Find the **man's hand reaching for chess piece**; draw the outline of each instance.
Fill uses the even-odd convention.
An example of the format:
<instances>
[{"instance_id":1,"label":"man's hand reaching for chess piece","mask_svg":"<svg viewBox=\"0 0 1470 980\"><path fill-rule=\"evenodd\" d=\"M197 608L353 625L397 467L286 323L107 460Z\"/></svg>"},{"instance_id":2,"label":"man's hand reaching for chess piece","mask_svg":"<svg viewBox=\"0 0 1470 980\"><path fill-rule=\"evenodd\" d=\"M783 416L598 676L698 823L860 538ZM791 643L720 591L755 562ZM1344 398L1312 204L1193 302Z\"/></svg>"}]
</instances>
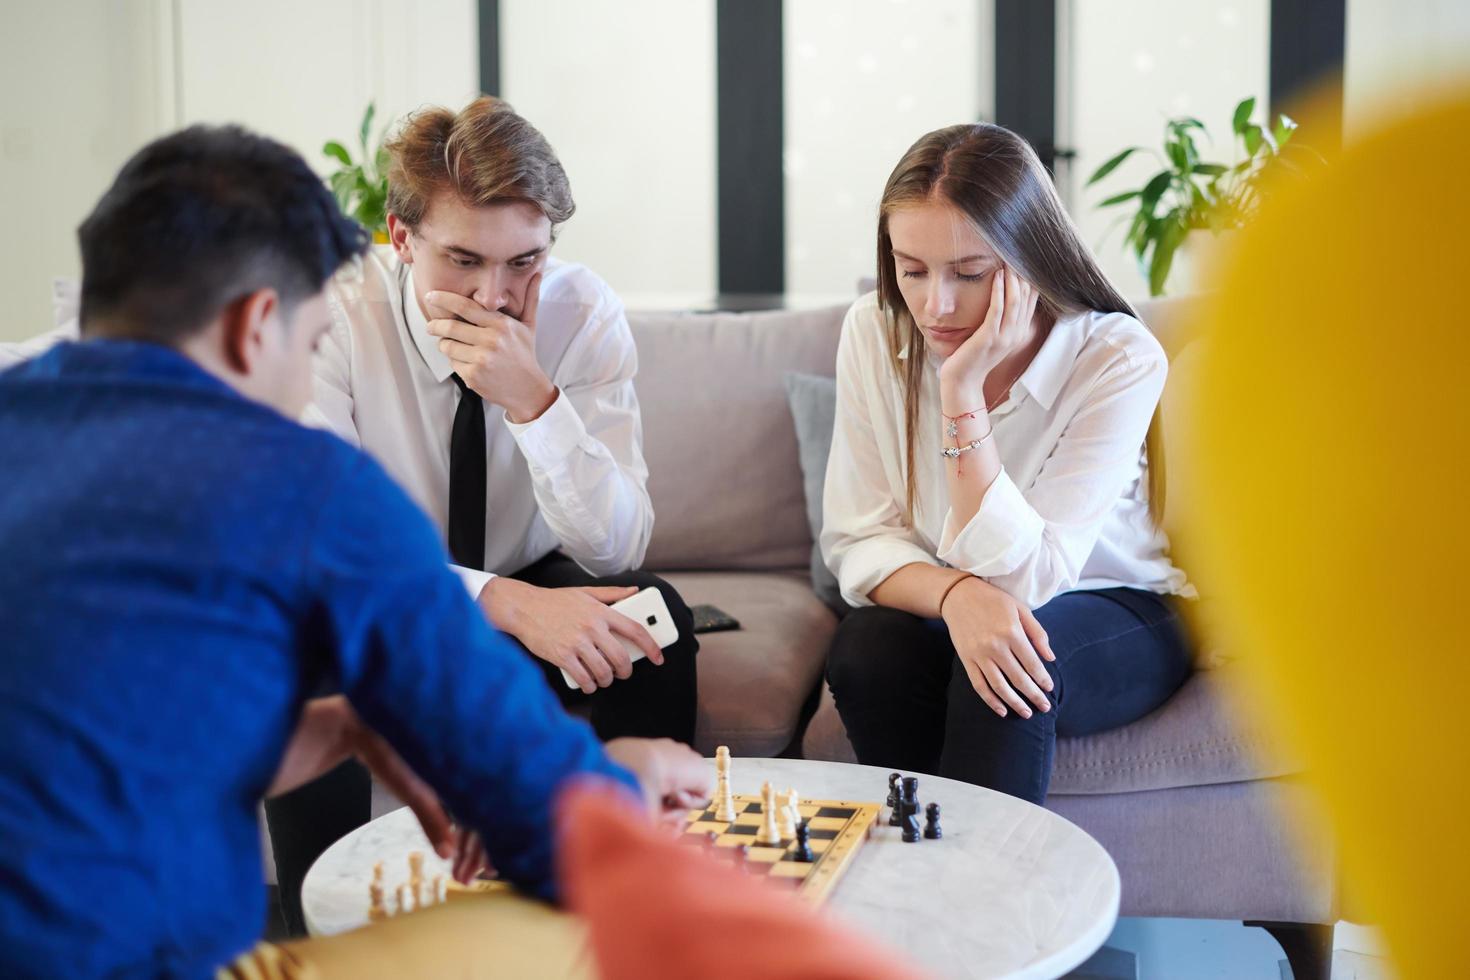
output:
<instances>
[{"instance_id":1,"label":"man's hand reaching for chess piece","mask_svg":"<svg viewBox=\"0 0 1470 980\"><path fill-rule=\"evenodd\" d=\"M630 771L638 778L650 815L660 823L681 824L689 810L703 808L708 804L712 787L711 772L708 762L687 746L669 739L618 738L610 741L603 747L612 760ZM456 881L466 884L482 872L491 869L491 857L486 853L479 834L461 831L457 833L452 873Z\"/></svg>"},{"instance_id":2,"label":"man's hand reaching for chess piece","mask_svg":"<svg viewBox=\"0 0 1470 980\"><path fill-rule=\"evenodd\" d=\"M314 699L306 704L267 795L280 795L329 771L350 757L357 757L381 784L410 808L418 819L430 844L439 856L449 859L455 848L455 839L450 819L437 795L407 764L389 744L362 722L345 698L338 695Z\"/></svg>"}]
</instances>

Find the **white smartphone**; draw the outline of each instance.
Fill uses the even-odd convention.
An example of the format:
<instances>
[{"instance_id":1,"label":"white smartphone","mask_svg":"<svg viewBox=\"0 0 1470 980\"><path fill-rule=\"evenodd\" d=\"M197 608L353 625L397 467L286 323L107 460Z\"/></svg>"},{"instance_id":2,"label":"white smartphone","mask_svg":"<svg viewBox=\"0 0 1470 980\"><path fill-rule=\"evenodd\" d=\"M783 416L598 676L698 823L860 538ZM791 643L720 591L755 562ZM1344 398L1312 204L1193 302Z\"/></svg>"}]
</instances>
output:
<instances>
[{"instance_id":1,"label":"white smartphone","mask_svg":"<svg viewBox=\"0 0 1470 980\"><path fill-rule=\"evenodd\" d=\"M661 649L669 647L679 639L678 627L673 621L661 592L656 587L648 587L628 598L612 604L610 608L643 626ZM646 656L643 650L632 641L624 637L615 635L627 651L631 662L636 662ZM575 689L579 686L568 671L563 669L562 673L568 686Z\"/></svg>"}]
</instances>

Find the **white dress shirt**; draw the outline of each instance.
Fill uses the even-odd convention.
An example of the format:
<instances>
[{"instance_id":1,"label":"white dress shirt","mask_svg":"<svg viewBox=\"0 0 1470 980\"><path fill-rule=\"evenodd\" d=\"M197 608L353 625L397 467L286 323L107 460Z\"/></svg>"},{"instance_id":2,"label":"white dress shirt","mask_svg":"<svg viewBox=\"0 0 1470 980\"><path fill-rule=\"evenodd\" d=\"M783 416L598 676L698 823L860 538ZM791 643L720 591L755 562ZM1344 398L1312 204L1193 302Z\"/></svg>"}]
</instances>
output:
<instances>
[{"instance_id":1,"label":"white dress shirt","mask_svg":"<svg viewBox=\"0 0 1470 980\"><path fill-rule=\"evenodd\" d=\"M937 370L940 360L931 354L923 377L916 437L917 506L913 525L905 522L905 434L902 385L891 366L885 319L872 292L858 300L846 315L838 352L836 421L825 486L821 550L848 604L871 605L868 593L903 566L915 562L963 569L1007 591L1034 610L1061 592L1122 586L1170 594L1193 594L1182 573L1168 558L1168 540L1149 515L1143 444L1167 374L1167 357L1151 333L1130 315L1089 312L1059 320L1005 401L991 412L995 447L1003 467L972 519L959 527L949 507L943 434Z\"/></svg>"},{"instance_id":2,"label":"white dress shirt","mask_svg":"<svg viewBox=\"0 0 1470 980\"><path fill-rule=\"evenodd\" d=\"M532 423L510 424L501 408L485 402L487 478L485 572L455 568L476 595L493 574L511 574L559 548L593 575L610 575L640 566L654 525L634 382L638 358L621 302L608 286L583 266L550 259L544 270L535 335L536 359L560 392L550 408ZM410 266L401 263L389 247L378 247L363 259L361 277L339 276L328 291L333 323L316 356L314 401L303 421L324 426L373 455L445 533L448 518L450 432L460 396L448 358L439 349L413 291Z\"/></svg>"}]
</instances>

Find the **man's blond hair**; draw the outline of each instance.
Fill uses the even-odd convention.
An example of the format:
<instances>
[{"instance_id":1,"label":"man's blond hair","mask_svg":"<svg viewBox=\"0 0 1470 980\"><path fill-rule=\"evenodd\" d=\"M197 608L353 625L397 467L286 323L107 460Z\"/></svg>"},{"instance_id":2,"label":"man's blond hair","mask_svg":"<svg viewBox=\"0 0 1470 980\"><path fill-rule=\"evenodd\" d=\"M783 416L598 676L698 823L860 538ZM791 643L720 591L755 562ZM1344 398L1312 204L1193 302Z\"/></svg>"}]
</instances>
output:
<instances>
[{"instance_id":1,"label":"man's blond hair","mask_svg":"<svg viewBox=\"0 0 1470 980\"><path fill-rule=\"evenodd\" d=\"M467 205L480 206L517 201L535 204L556 227L570 218L575 209L567 176L549 143L540 132L502 100L489 96L480 96L456 114L443 107L428 107L409 115L386 147L389 157L387 210L415 230L424 218L434 194L447 190Z\"/></svg>"}]
</instances>

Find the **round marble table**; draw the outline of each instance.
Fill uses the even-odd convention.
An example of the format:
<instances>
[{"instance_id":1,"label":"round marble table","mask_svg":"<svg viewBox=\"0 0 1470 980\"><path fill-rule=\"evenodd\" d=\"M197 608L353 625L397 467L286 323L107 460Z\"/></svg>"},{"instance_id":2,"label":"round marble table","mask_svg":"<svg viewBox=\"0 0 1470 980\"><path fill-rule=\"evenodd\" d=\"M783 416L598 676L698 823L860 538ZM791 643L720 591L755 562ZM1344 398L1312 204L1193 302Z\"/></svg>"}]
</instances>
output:
<instances>
[{"instance_id":1,"label":"round marble table","mask_svg":"<svg viewBox=\"0 0 1470 980\"><path fill-rule=\"evenodd\" d=\"M982 788L933 776L920 776L920 802L942 805L943 840L903 844L899 828L886 826L886 812L823 908L862 933L882 940L936 976L960 978L1055 978L1078 966L1102 945L1116 922L1121 886L1116 866L1101 845L1076 826L1042 808ZM426 852L425 873L431 877L448 867L428 850L426 840L410 811L401 807L335 842L310 869L303 886L304 917L312 934L331 935L366 924L368 888L374 862L384 861L388 894L406 875L407 854L415 849ZM779 787L794 786L803 798L884 802L888 771L866 766L796 760L743 758L732 761L732 786L736 793L756 793L766 779Z\"/></svg>"}]
</instances>

